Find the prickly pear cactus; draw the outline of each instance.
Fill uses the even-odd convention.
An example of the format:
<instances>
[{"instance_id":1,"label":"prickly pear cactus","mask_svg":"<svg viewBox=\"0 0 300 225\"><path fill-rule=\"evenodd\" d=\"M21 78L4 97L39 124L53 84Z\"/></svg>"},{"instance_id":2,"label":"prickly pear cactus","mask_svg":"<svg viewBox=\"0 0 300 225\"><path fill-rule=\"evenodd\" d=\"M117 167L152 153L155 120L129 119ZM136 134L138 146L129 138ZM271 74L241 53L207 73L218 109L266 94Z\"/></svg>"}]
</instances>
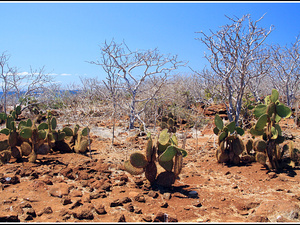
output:
<instances>
[{"instance_id":1,"label":"prickly pear cactus","mask_svg":"<svg viewBox=\"0 0 300 225\"><path fill-rule=\"evenodd\" d=\"M176 135L168 133L168 129L166 127L160 134L157 141L153 141L150 133L147 134L148 141L145 148L146 153L145 155L139 152L131 153L130 159L125 162L124 165L126 171L134 175L143 174L141 173L145 172L145 177L149 180L151 184L156 183L159 185L164 186L170 187L174 183L176 178L180 173L182 169L183 163L183 159L187 154L186 150L177 147L178 143ZM165 171L157 175L158 169L156 163L157 161L159 164Z\"/></svg>"},{"instance_id":2,"label":"prickly pear cactus","mask_svg":"<svg viewBox=\"0 0 300 225\"><path fill-rule=\"evenodd\" d=\"M146 177L152 185L152 183L156 181L157 169L155 162L156 146L153 146L153 143L152 138L150 133L148 133L147 136L148 139L145 150L146 151L146 155L143 154L139 152L136 152L130 155L130 159L126 161L125 160L124 166L125 170L131 174L135 175L142 174L144 171Z\"/></svg>"},{"instance_id":3,"label":"prickly pear cactus","mask_svg":"<svg viewBox=\"0 0 300 225\"><path fill-rule=\"evenodd\" d=\"M71 150L77 153L81 153L82 154L86 152L89 146L89 140L91 144L91 140L88 139L88 134L90 131L88 127L83 128L80 132L80 127L77 123L74 127L74 129L72 129L69 127L64 127L62 130L63 133L64 131L66 138L66 142Z\"/></svg>"},{"instance_id":4,"label":"prickly pear cactus","mask_svg":"<svg viewBox=\"0 0 300 225\"><path fill-rule=\"evenodd\" d=\"M291 116L292 112L289 108L279 101L279 94L277 90L273 88L271 95L266 96L265 100L265 104L261 104L256 106L253 111L254 115L257 120L256 124L251 128L250 133L255 137L259 137L261 138L253 143L256 154L256 160L268 168L268 169L277 171L283 167L282 157L284 153L284 148L280 148L279 145L284 142L284 138L279 123L282 118L287 118Z\"/></svg>"},{"instance_id":5,"label":"prickly pear cactus","mask_svg":"<svg viewBox=\"0 0 300 225\"><path fill-rule=\"evenodd\" d=\"M245 150L245 146L243 142L240 137L244 134L244 130L240 127L236 126L235 122L232 122L228 123L225 127L223 121L218 114L215 116L214 123L215 121L215 126L213 130L214 134L218 136L218 148L216 151L216 157L218 162L220 163L239 164L241 159L240 157L241 153Z\"/></svg>"},{"instance_id":6,"label":"prickly pear cactus","mask_svg":"<svg viewBox=\"0 0 300 225\"><path fill-rule=\"evenodd\" d=\"M162 116L160 121L159 123L159 127L160 125L161 129L167 129L168 131L168 132L172 133L176 133L176 126L177 124L176 119L172 113L170 113L172 112L168 113L168 115L166 115Z\"/></svg>"}]
</instances>

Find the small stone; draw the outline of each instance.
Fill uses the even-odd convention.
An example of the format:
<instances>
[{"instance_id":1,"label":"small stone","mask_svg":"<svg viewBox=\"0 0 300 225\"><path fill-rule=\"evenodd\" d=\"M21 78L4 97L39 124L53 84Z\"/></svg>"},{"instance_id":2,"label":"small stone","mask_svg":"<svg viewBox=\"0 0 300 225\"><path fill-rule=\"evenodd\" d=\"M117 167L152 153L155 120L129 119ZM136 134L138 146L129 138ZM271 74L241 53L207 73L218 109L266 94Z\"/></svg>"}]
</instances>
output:
<instances>
[{"instance_id":1,"label":"small stone","mask_svg":"<svg viewBox=\"0 0 300 225\"><path fill-rule=\"evenodd\" d=\"M152 222L152 217L150 216L145 216L141 218L143 219L142 220L146 222Z\"/></svg>"},{"instance_id":2,"label":"small stone","mask_svg":"<svg viewBox=\"0 0 300 225\"><path fill-rule=\"evenodd\" d=\"M59 216L63 216L69 213L69 211L65 209L61 209L59 213Z\"/></svg>"},{"instance_id":3,"label":"small stone","mask_svg":"<svg viewBox=\"0 0 300 225\"><path fill-rule=\"evenodd\" d=\"M167 222L168 216L167 214L160 212L158 212L158 213L155 217L153 221L154 222Z\"/></svg>"},{"instance_id":4,"label":"small stone","mask_svg":"<svg viewBox=\"0 0 300 225\"><path fill-rule=\"evenodd\" d=\"M268 176L270 179L273 179L279 176L274 172L270 172L269 171Z\"/></svg>"},{"instance_id":5,"label":"small stone","mask_svg":"<svg viewBox=\"0 0 300 225\"><path fill-rule=\"evenodd\" d=\"M65 215L61 218L65 221L71 218L71 215L69 214L67 214Z\"/></svg>"},{"instance_id":6,"label":"small stone","mask_svg":"<svg viewBox=\"0 0 300 225\"><path fill-rule=\"evenodd\" d=\"M197 201L192 203L193 205L193 206L198 208L202 207L202 203Z\"/></svg>"},{"instance_id":7,"label":"small stone","mask_svg":"<svg viewBox=\"0 0 300 225\"><path fill-rule=\"evenodd\" d=\"M120 201L121 200L117 199L115 200L110 203L110 207L124 206L123 205Z\"/></svg>"},{"instance_id":8,"label":"small stone","mask_svg":"<svg viewBox=\"0 0 300 225\"><path fill-rule=\"evenodd\" d=\"M118 220L118 222L126 222L126 220L124 214L122 214Z\"/></svg>"},{"instance_id":9,"label":"small stone","mask_svg":"<svg viewBox=\"0 0 300 225\"><path fill-rule=\"evenodd\" d=\"M75 189L71 191L70 196L73 197L82 197L82 191L78 190L79 189Z\"/></svg>"},{"instance_id":10,"label":"small stone","mask_svg":"<svg viewBox=\"0 0 300 225\"><path fill-rule=\"evenodd\" d=\"M81 202L81 200L78 200L74 203L73 204L70 208L71 209L73 209L82 205L83 205Z\"/></svg>"},{"instance_id":11,"label":"small stone","mask_svg":"<svg viewBox=\"0 0 300 225\"><path fill-rule=\"evenodd\" d=\"M53 185L53 182L49 179L44 179L43 182L48 185Z\"/></svg>"},{"instance_id":12,"label":"small stone","mask_svg":"<svg viewBox=\"0 0 300 225\"><path fill-rule=\"evenodd\" d=\"M62 204L65 205L73 203L72 202L70 197L68 196L66 196L62 198Z\"/></svg>"},{"instance_id":13,"label":"small stone","mask_svg":"<svg viewBox=\"0 0 300 225\"><path fill-rule=\"evenodd\" d=\"M25 221L32 220L33 220L33 219L32 215L30 215L26 214L24 219Z\"/></svg>"},{"instance_id":14,"label":"small stone","mask_svg":"<svg viewBox=\"0 0 300 225\"><path fill-rule=\"evenodd\" d=\"M134 207L132 203L130 203L126 205L125 208L127 210L130 212L134 212Z\"/></svg>"},{"instance_id":15,"label":"small stone","mask_svg":"<svg viewBox=\"0 0 300 225\"><path fill-rule=\"evenodd\" d=\"M138 195L134 197L134 200L138 202L142 202L145 203L146 201L145 197L143 195L139 194Z\"/></svg>"},{"instance_id":16,"label":"small stone","mask_svg":"<svg viewBox=\"0 0 300 225\"><path fill-rule=\"evenodd\" d=\"M134 210L134 213L138 214L142 214L142 209L136 207Z\"/></svg>"},{"instance_id":17,"label":"small stone","mask_svg":"<svg viewBox=\"0 0 300 225\"><path fill-rule=\"evenodd\" d=\"M162 202L160 206L162 208L167 208L169 206L167 202Z\"/></svg>"},{"instance_id":18,"label":"small stone","mask_svg":"<svg viewBox=\"0 0 300 225\"><path fill-rule=\"evenodd\" d=\"M33 216L31 217L36 217L36 213L34 209L32 208L28 208L26 212L26 214Z\"/></svg>"},{"instance_id":19,"label":"small stone","mask_svg":"<svg viewBox=\"0 0 300 225\"><path fill-rule=\"evenodd\" d=\"M76 174L79 176L75 179L78 180L88 180L89 178L89 174L87 172L83 171L80 171Z\"/></svg>"},{"instance_id":20,"label":"small stone","mask_svg":"<svg viewBox=\"0 0 300 225\"><path fill-rule=\"evenodd\" d=\"M104 183L101 187L101 189L107 191L111 191L111 189L112 185L109 183L108 182Z\"/></svg>"},{"instance_id":21,"label":"small stone","mask_svg":"<svg viewBox=\"0 0 300 225\"><path fill-rule=\"evenodd\" d=\"M105 209L104 205L100 204L95 206L94 207L96 212L101 215L104 214L106 214L107 213Z\"/></svg>"},{"instance_id":22,"label":"small stone","mask_svg":"<svg viewBox=\"0 0 300 225\"><path fill-rule=\"evenodd\" d=\"M171 193L164 193L163 195L163 199L170 200L171 198Z\"/></svg>"},{"instance_id":23,"label":"small stone","mask_svg":"<svg viewBox=\"0 0 300 225\"><path fill-rule=\"evenodd\" d=\"M54 213L53 212L53 211L51 207L49 206L45 208L44 207L43 213L48 214Z\"/></svg>"},{"instance_id":24,"label":"small stone","mask_svg":"<svg viewBox=\"0 0 300 225\"><path fill-rule=\"evenodd\" d=\"M85 193L82 195L81 201L82 199L82 202L86 203L90 203L91 202L90 195L91 194Z\"/></svg>"},{"instance_id":25,"label":"small stone","mask_svg":"<svg viewBox=\"0 0 300 225\"><path fill-rule=\"evenodd\" d=\"M32 205L31 204L27 202L24 202L19 205L21 208L32 208Z\"/></svg>"},{"instance_id":26,"label":"small stone","mask_svg":"<svg viewBox=\"0 0 300 225\"><path fill-rule=\"evenodd\" d=\"M150 192L149 190L148 196L153 198L157 198L159 196L157 192L151 190Z\"/></svg>"},{"instance_id":27,"label":"small stone","mask_svg":"<svg viewBox=\"0 0 300 225\"><path fill-rule=\"evenodd\" d=\"M19 219L17 214L13 214L3 215L3 213L0 217L0 222L20 222L20 219Z\"/></svg>"},{"instance_id":28,"label":"small stone","mask_svg":"<svg viewBox=\"0 0 300 225\"><path fill-rule=\"evenodd\" d=\"M136 185L140 186L144 184L144 180L140 178L141 179L137 179L134 181Z\"/></svg>"},{"instance_id":29,"label":"small stone","mask_svg":"<svg viewBox=\"0 0 300 225\"><path fill-rule=\"evenodd\" d=\"M292 211L290 216L292 220L293 219L298 219L299 217L299 213L296 211Z\"/></svg>"},{"instance_id":30,"label":"small stone","mask_svg":"<svg viewBox=\"0 0 300 225\"><path fill-rule=\"evenodd\" d=\"M121 199L120 202L124 204L130 202L132 202L131 198L127 197L125 197Z\"/></svg>"},{"instance_id":31,"label":"small stone","mask_svg":"<svg viewBox=\"0 0 300 225\"><path fill-rule=\"evenodd\" d=\"M62 198L64 195L68 195L69 193L70 186L68 184L64 183L57 183L59 184L54 184L50 190L49 191L50 196Z\"/></svg>"},{"instance_id":32,"label":"small stone","mask_svg":"<svg viewBox=\"0 0 300 225\"><path fill-rule=\"evenodd\" d=\"M74 218L76 218L80 220L87 219L85 220L90 220L94 219L93 213L89 210L88 209L84 209L77 212L74 212L73 214Z\"/></svg>"}]
</instances>

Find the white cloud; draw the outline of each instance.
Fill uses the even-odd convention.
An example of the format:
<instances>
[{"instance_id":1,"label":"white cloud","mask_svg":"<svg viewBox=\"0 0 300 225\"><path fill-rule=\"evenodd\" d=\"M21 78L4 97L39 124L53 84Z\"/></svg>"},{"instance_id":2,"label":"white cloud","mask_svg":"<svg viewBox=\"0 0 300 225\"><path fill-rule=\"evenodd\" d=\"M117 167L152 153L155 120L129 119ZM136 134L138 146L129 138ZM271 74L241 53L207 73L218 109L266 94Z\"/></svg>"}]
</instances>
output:
<instances>
[{"instance_id":1,"label":"white cloud","mask_svg":"<svg viewBox=\"0 0 300 225\"><path fill-rule=\"evenodd\" d=\"M61 76L71 76L71 74L63 73L62 72Z\"/></svg>"},{"instance_id":2,"label":"white cloud","mask_svg":"<svg viewBox=\"0 0 300 225\"><path fill-rule=\"evenodd\" d=\"M18 75L22 75L25 76L30 74L27 72L20 72L22 73L18 73Z\"/></svg>"}]
</instances>

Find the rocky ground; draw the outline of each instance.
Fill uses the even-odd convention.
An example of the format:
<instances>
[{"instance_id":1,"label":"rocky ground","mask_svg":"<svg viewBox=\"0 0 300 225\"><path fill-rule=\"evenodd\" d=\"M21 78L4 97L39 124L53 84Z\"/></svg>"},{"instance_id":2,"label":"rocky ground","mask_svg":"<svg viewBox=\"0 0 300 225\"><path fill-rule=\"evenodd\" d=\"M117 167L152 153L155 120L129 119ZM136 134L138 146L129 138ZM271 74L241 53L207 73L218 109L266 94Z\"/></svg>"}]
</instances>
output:
<instances>
[{"instance_id":1,"label":"rocky ground","mask_svg":"<svg viewBox=\"0 0 300 225\"><path fill-rule=\"evenodd\" d=\"M179 130L177 134L181 147L184 135L187 135L185 148L188 154L184 159L184 168L172 188L166 188L150 185L143 175L133 176L123 170L123 164L134 151L144 151L146 136L137 136L135 132L130 132L121 127L117 127L117 138L113 146L110 139L111 129L102 123L93 120L91 130L92 138L91 152L85 155L73 153L60 154L56 152L46 155L39 155L36 163L30 163L25 159L21 163L12 158L9 163L0 167L0 222L14 221L27 222L173 222L300 222L300 175L298 169L286 170L281 173L269 172L260 163L252 163L247 165L231 166L217 163L215 156L216 144L216 138L212 131L213 125L210 123L196 133L195 130L188 130L186 134ZM295 147L300 149L300 134L299 127L293 126L293 120L284 120L281 125L286 136L295 143ZM0 141L7 138L4 134L0 134Z\"/></svg>"}]
</instances>

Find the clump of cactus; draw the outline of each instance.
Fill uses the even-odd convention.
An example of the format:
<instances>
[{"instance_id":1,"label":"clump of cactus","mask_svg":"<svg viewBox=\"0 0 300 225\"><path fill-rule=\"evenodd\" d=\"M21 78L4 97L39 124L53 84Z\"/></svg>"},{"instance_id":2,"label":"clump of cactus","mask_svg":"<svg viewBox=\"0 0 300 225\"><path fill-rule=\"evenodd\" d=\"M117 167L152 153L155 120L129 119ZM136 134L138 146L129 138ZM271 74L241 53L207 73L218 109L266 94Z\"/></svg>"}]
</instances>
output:
<instances>
[{"instance_id":1,"label":"clump of cactus","mask_svg":"<svg viewBox=\"0 0 300 225\"><path fill-rule=\"evenodd\" d=\"M168 113L168 115L165 115L161 117L161 120L159 124L162 130L163 129L168 129L168 132L172 133L176 133L176 123L177 125L176 119L172 113L170 113L172 112Z\"/></svg>"},{"instance_id":2,"label":"clump of cactus","mask_svg":"<svg viewBox=\"0 0 300 225\"><path fill-rule=\"evenodd\" d=\"M234 121L229 123L225 126L224 125L223 121L217 113L215 116L214 122L216 127L213 129L214 133L218 136L218 143L219 147L216 151L216 157L218 162L221 163L235 164L239 164L241 159L240 154L245 150L245 146L240 136L244 135L244 131L241 127L237 126L236 125Z\"/></svg>"},{"instance_id":3,"label":"clump of cactus","mask_svg":"<svg viewBox=\"0 0 300 225\"><path fill-rule=\"evenodd\" d=\"M300 158L300 151L298 149L294 148L294 143L295 142L291 141L289 143L284 145L283 148L283 149L288 151L289 158L288 161L289 166L293 167L293 168L297 166L299 166Z\"/></svg>"},{"instance_id":4,"label":"clump of cactus","mask_svg":"<svg viewBox=\"0 0 300 225\"><path fill-rule=\"evenodd\" d=\"M22 123L21 122L21 126L19 122L18 128L16 125L16 121L15 120L19 114L20 113L16 113L16 111L12 111L10 115L2 114L3 118L4 120L5 118L6 126L6 127L1 130L0 133L2 133L8 136L7 145L8 143L6 150L10 151L11 155L12 156L18 160L21 160L23 155L27 153L22 154L22 150L20 148L21 145L24 140L23 139L20 135L20 131ZM27 123L27 121L23 121L23 123Z\"/></svg>"},{"instance_id":5,"label":"clump of cactus","mask_svg":"<svg viewBox=\"0 0 300 225\"><path fill-rule=\"evenodd\" d=\"M139 152L136 152L131 155L129 160L125 161L124 166L126 171L134 175L141 174L145 172L145 176L151 184L157 183L159 185L169 187L174 183L176 178L180 173L182 169L183 163L182 164L183 158L188 154L185 150L178 147L178 142L175 134L168 133L168 129L164 129L160 134L157 141L153 141L150 133L147 134L148 141L145 149L146 155ZM159 164L165 171L158 174L158 170L156 162L160 163Z\"/></svg>"},{"instance_id":6,"label":"clump of cactus","mask_svg":"<svg viewBox=\"0 0 300 225\"><path fill-rule=\"evenodd\" d=\"M47 133L43 124L38 125L38 126L34 123L33 123L28 119L29 123L25 124L22 123L20 133L20 135L24 140L21 146L22 152L26 152L26 155L28 155L28 161L33 163L36 162L37 156L39 154L44 155L48 154L51 150L51 145L49 145Z\"/></svg>"},{"instance_id":7,"label":"clump of cactus","mask_svg":"<svg viewBox=\"0 0 300 225\"><path fill-rule=\"evenodd\" d=\"M257 121L255 125L251 128L250 133L255 136L260 138L253 143L253 148L256 152L256 160L262 164L269 169L277 171L283 167L282 161L283 162L282 158L284 154L285 148L281 148L279 145L284 142L284 138L279 123L282 118L287 118L291 116L292 112L289 108L279 101L279 94L277 90L273 88L272 94L265 97L264 104L257 105L254 109L253 113Z\"/></svg>"},{"instance_id":8,"label":"clump of cactus","mask_svg":"<svg viewBox=\"0 0 300 225\"><path fill-rule=\"evenodd\" d=\"M130 159L126 161L125 162L124 164L125 170L131 174L136 175L141 174L144 172L147 179L152 183L155 181L157 173L157 167L155 163L156 157L156 148L153 144L153 141L150 133L148 133L147 136L148 141L147 142L145 150L146 151L146 155L143 154L139 152L136 152L130 155Z\"/></svg>"},{"instance_id":9,"label":"clump of cactus","mask_svg":"<svg viewBox=\"0 0 300 225\"><path fill-rule=\"evenodd\" d=\"M88 136L89 129L90 128L86 127L81 130L80 131L80 126L77 124L76 124L73 129L67 126L63 128L63 132L65 132L68 137L68 144L73 151L77 153L84 153L87 151L89 144L89 140L87 136Z\"/></svg>"}]
</instances>

